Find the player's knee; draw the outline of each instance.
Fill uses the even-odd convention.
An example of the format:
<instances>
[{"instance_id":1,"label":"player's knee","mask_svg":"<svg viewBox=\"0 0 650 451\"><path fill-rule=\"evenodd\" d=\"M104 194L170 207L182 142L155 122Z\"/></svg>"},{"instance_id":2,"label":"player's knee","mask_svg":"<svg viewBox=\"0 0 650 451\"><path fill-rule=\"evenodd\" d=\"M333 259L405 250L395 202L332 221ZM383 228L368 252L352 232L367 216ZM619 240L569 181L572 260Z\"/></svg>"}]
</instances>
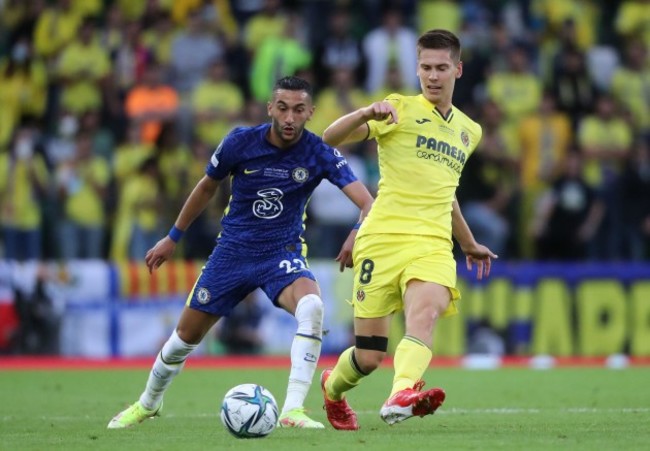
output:
<instances>
[{"instance_id":1,"label":"player's knee","mask_svg":"<svg viewBox=\"0 0 650 451\"><path fill-rule=\"evenodd\" d=\"M298 321L298 330L303 333L307 333L321 337L322 332L324 312L324 306L320 297L315 294L310 294L301 298L298 303L295 313L296 320Z\"/></svg>"},{"instance_id":2,"label":"player's knee","mask_svg":"<svg viewBox=\"0 0 650 451\"><path fill-rule=\"evenodd\" d=\"M175 331L174 331L164 345L161 351L160 356L163 362L170 365L183 363L187 357L199 344L192 344L187 342Z\"/></svg>"},{"instance_id":3,"label":"player's knee","mask_svg":"<svg viewBox=\"0 0 650 451\"><path fill-rule=\"evenodd\" d=\"M361 370L366 373L369 373L375 370L382 362L386 354L388 346L388 338L380 336L355 336L355 350L354 355Z\"/></svg>"},{"instance_id":4,"label":"player's knee","mask_svg":"<svg viewBox=\"0 0 650 451\"><path fill-rule=\"evenodd\" d=\"M355 348L354 355L355 360L355 364L362 373L367 375L371 373L379 367L385 356L386 352Z\"/></svg>"}]
</instances>

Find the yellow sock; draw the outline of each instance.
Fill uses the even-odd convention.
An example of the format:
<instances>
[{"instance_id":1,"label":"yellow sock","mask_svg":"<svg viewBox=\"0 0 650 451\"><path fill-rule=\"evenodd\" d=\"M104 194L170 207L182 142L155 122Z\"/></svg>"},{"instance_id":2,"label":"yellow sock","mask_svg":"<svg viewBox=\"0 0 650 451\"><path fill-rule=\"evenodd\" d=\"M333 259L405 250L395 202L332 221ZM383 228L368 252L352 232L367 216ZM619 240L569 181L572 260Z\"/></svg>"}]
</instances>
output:
<instances>
[{"instance_id":1,"label":"yellow sock","mask_svg":"<svg viewBox=\"0 0 650 451\"><path fill-rule=\"evenodd\" d=\"M416 338L409 336L404 336L396 348L394 358L394 366L395 372L392 390L390 396L406 388L413 387L416 382L421 379L423 375L430 363L432 356L432 351L421 341Z\"/></svg>"},{"instance_id":2,"label":"yellow sock","mask_svg":"<svg viewBox=\"0 0 650 451\"><path fill-rule=\"evenodd\" d=\"M336 401L340 400L344 397L344 393L356 386L362 378L366 376L358 367L354 361L353 356L354 347L350 347L341 354L336 365L333 370L325 385L325 389L328 399Z\"/></svg>"}]
</instances>

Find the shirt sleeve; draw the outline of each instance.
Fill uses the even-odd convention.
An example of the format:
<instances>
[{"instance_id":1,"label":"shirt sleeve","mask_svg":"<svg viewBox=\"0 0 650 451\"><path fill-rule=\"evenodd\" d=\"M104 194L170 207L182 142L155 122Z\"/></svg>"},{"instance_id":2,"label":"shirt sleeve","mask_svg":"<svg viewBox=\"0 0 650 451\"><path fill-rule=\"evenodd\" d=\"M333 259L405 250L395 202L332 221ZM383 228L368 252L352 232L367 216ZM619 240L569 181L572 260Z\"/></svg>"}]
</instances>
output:
<instances>
[{"instance_id":1,"label":"shirt sleeve","mask_svg":"<svg viewBox=\"0 0 650 451\"><path fill-rule=\"evenodd\" d=\"M323 164L325 171L325 176L329 181L340 189L357 180L357 178L353 172L344 156L336 149L326 145L323 145L321 152L321 163Z\"/></svg>"},{"instance_id":2,"label":"shirt sleeve","mask_svg":"<svg viewBox=\"0 0 650 451\"><path fill-rule=\"evenodd\" d=\"M216 180L222 180L230 174L235 164L235 160L234 156L237 155L237 145L238 139L234 136L234 132L230 132L220 143L212 155L206 167L205 172L207 176Z\"/></svg>"}]
</instances>

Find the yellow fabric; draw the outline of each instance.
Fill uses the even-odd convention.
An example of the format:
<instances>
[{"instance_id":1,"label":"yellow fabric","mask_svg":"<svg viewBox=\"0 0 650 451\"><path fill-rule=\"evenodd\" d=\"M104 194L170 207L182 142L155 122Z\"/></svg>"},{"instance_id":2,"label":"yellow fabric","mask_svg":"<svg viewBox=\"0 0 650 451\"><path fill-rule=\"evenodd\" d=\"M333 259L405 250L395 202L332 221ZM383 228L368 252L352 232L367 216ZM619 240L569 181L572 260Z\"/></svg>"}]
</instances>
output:
<instances>
[{"instance_id":1,"label":"yellow fabric","mask_svg":"<svg viewBox=\"0 0 650 451\"><path fill-rule=\"evenodd\" d=\"M65 203L65 209L67 218L79 224L90 227L97 226L103 226L105 222L105 215L103 201L93 185L103 188L107 186L110 176L110 170L108 165L104 158L99 157L95 157L87 161L77 162L74 169L81 182L78 191L73 193L69 193Z\"/></svg>"},{"instance_id":2,"label":"yellow fabric","mask_svg":"<svg viewBox=\"0 0 650 451\"><path fill-rule=\"evenodd\" d=\"M614 119L609 121L605 121L595 116L588 116L580 123L578 141L581 148L592 148L606 150L618 150L622 152L628 152L632 143L633 135L629 125L622 119ZM584 165L584 175L587 183L593 186L600 186L603 181L604 175L606 171L610 171L616 174L620 173L622 169L622 162L616 165L609 163L596 160L587 160Z\"/></svg>"},{"instance_id":3,"label":"yellow fabric","mask_svg":"<svg viewBox=\"0 0 650 451\"><path fill-rule=\"evenodd\" d=\"M431 103L421 95L410 97L393 94L386 98L397 110L400 123L388 125L384 122L372 121L368 123L370 131L369 137L377 140L380 176L378 196L369 215L364 221L358 236L380 233L387 234L408 234L434 236L447 241L451 246L451 209L462 168L480 140L482 133L481 127L456 108L451 109L447 120L443 119Z\"/></svg>"},{"instance_id":4,"label":"yellow fabric","mask_svg":"<svg viewBox=\"0 0 650 451\"><path fill-rule=\"evenodd\" d=\"M237 38L239 32L237 22L232 12L229 0L212 0L212 5L215 9L219 24L219 29L230 42L234 42ZM175 23L180 25L184 25L190 12L202 6L206 2L203 0L174 0L171 9L171 16Z\"/></svg>"},{"instance_id":5,"label":"yellow fabric","mask_svg":"<svg viewBox=\"0 0 650 451\"><path fill-rule=\"evenodd\" d=\"M417 18L419 35L431 29L446 29L451 31L456 34L459 32L462 24L462 10L458 2L446 0L440 0L436 1L421 1L417 2Z\"/></svg>"},{"instance_id":6,"label":"yellow fabric","mask_svg":"<svg viewBox=\"0 0 650 451\"><path fill-rule=\"evenodd\" d=\"M458 313L457 302L460 298L460 294L456 287L457 276L456 269L456 262L453 257L451 239L419 235L391 234L371 234L357 237L353 251L354 272L355 276L352 295L355 318L374 318L383 317L403 310L403 298L408 282L415 279L438 284L449 288L452 301L442 317L450 316Z\"/></svg>"},{"instance_id":7,"label":"yellow fabric","mask_svg":"<svg viewBox=\"0 0 650 451\"><path fill-rule=\"evenodd\" d=\"M142 229L146 231L152 231L157 228L159 215L156 203L161 193L155 179L145 174L139 174L126 181L120 202L124 204L125 210L129 212L131 222L136 224Z\"/></svg>"},{"instance_id":8,"label":"yellow fabric","mask_svg":"<svg viewBox=\"0 0 650 451\"><path fill-rule=\"evenodd\" d=\"M140 18L143 14L145 10L148 0L117 0L118 6L127 20L136 20Z\"/></svg>"},{"instance_id":9,"label":"yellow fabric","mask_svg":"<svg viewBox=\"0 0 650 451\"><path fill-rule=\"evenodd\" d=\"M489 98L493 100L498 105L505 115L507 120L516 122L524 116L537 110L541 101L542 88L541 83L533 74L527 73L520 74L514 73L503 72L492 75L487 82L487 90Z\"/></svg>"},{"instance_id":10,"label":"yellow fabric","mask_svg":"<svg viewBox=\"0 0 650 451\"><path fill-rule=\"evenodd\" d=\"M575 23L576 33L576 39L580 48L584 50L592 46L596 43L599 15L599 8L593 0L533 0L531 4L531 10L534 15L542 18L546 23L547 35L554 39L566 20L571 20Z\"/></svg>"},{"instance_id":11,"label":"yellow fabric","mask_svg":"<svg viewBox=\"0 0 650 451\"><path fill-rule=\"evenodd\" d=\"M36 23L34 34L34 47L36 54L48 57L53 56L63 48L67 44L73 40L81 22L81 17L72 10L62 14L53 8L47 8L39 17Z\"/></svg>"},{"instance_id":12,"label":"yellow fabric","mask_svg":"<svg viewBox=\"0 0 650 451\"><path fill-rule=\"evenodd\" d=\"M632 38L641 36L647 48L650 49L650 3L642 1L629 0L621 2L615 22L615 28L617 32L624 36Z\"/></svg>"},{"instance_id":13,"label":"yellow fabric","mask_svg":"<svg viewBox=\"0 0 650 451\"><path fill-rule=\"evenodd\" d=\"M17 120L15 114L8 108L0 108L0 153L4 153L8 152L8 146L14 129L17 124ZM0 104L3 104L2 97L2 88L0 83Z\"/></svg>"},{"instance_id":14,"label":"yellow fabric","mask_svg":"<svg viewBox=\"0 0 650 451\"><path fill-rule=\"evenodd\" d=\"M180 145L172 149L161 153L158 159L158 164L161 174L166 195L169 200L176 200L185 194L184 191L187 184L187 178L191 157L189 149L185 145Z\"/></svg>"},{"instance_id":15,"label":"yellow fabric","mask_svg":"<svg viewBox=\"0 0 650 451\"><path fill-rule=\"evenodd\" d=\"M179 29L174 29L162 35L155 29L150 29L143 32L143 43L147 48L152 49L156 61L161 64L168 64L171 59L171 49L173 41L179 33Z\"/></svg>"},{"instance_id":16,"label":"yellow fabric","mask_svg":"<svg viewBox=\"0 0 650 451\"><path fill-rule=\"evenodd\" d=\"M103 0L72 0L71 4L71 8L78 16L83 17L92 16L90 17L95 17L99 16L102 12L103 8Z\"/></svg>"},{"instance_id":17,"label":"yellow fabric","mask_svg":"<svg viewBox=\"0 0 650 451\"><path fill-rule=\"evenodd\" d=\"M129 177L137 173L138 169L143 162L154 154L154 150L152 146L147 144L124 144L116 148L114 160L114 174L119 186L122 186Z\"/></svg>"},{"instance_id":18,"label":"yellow fabric","mask_svg":"<svg viewBox=\"0 0 650 451\"><path fill-rule=\"evenodd\" d=\"M35 59L31 64L26 73L16 72L10 77L6 73L8 62L4 61L0 62L0 104L5 108L11 109L13 113L18 115L25 114L32 115L38 117L42 116L45 110L47 95L47 80L48 80L46 68L42 61Z\"/></svg>"},{"instance_id":19,"label":"yellow fabric","mask_svg":"<svg viewBox=\"0 0 650 451\"><path fill-rule=\"evenodd\" d=\"M611 91L614 97L626 108L631 112L634 125L638 131L646 132L650 131L650 103L649 99L650 87L650 66L641 72L630 70L622 67L616 70L612 78Z\"/></svg>"},{"instance_id":20,"label":"yellow fabric","mask_svg":"<svg viewBox=\"0 0 650 451\"><path fill-rule=\"evenodd\" d=\"M539 115L534 115L524 118L519 125L519 138L522 151L521 164L521 183L524 190L547 185L539 176L549 171L549 167L555 168L563 161L571 145L572 135L571 123L564 114L555 114L548 118L544 118Z\"/></svg>"},{"instance_id":21,"label":"yellow fabric","mask_svg":"<svg viewBox=\"0 0 650 451\"><path fill-rule=\"evenodd\" d=\"M102 93L98 82L110 72L110 62L107 55L97 42L87 46L77 41L72 43L62 52L58 70L59 75L64 78L68 77L74 79L63 88L61 103L64 108L73 112L80 113L92 109L100 108L102 104Z\"/></svg>"},{"instance_id":22,"label":"yellow fabric","mask_svg":"<svg viewBox=\"0 0 650 451\"><path fill-rule=\"evenodd\" d=\"M316 113L307 125L308 129L320 136L328 126L340 117L352 111L367 105L369 100L365 93L360 89L352 89L348 96L349 108L345 108L334 88L324 88L316 98L314 103Z\"/></svg>"},{"instance_id":23,"label":"yellow fabric","mask_svg":"<svg viewBox=\"0 0 650 451\"><path fill-rule=\"evenodd\" d=\"M336 401L344 398L344 393L357 386L364 375L360 374L354 367L352 363L352 353L355 348L351 347L341 353L337 362L325 385L326 394L328 399Z\"/></svg>"},{"instance_id":24,"label":"yellow fabric","mask_svg":"<svg viewBox=\"0 0 650 451\"><path fill-rule=\"evenodd\" d=\"M421 379L430 363L432 356L432 351L421 341L409 336L404 336L396 348L394 359L394 367L395 371L392 389L390 395L391 397L398 392L407 388L411 388Z\"/></svg>"},{"instance_id":25,"label":"yellow fabric","mask_svg":"<svg viewBox=\"0 0 650 451\"><path fill-rule=\"evenodd\" d=\"M196 87L192 94L192 108L194 112L199 113L214 111L222 117L210 121L202 122L196 121L196 132L203 142L207 143L212 146L217 146L233 126L233 122L227 117L235 117L244 107L244 97L239 87L233 83L227 82L214 83L209 80L205 80Z\"/></svg>"},{"instance_id":26,"label":"yellow fabric","mask_svg":"<svg viewBox=\"0 0 650 451\"><path fill-rule=\"evenodd\" d=\"M281 15L278 15L274 17L269 17L259 14L252 17L248 22L244 31L244 44L246 49L255 53L265 40L274 37L281 37L284 33L287 20L285 16Z\"/></svg>"},{"instance_id":27,"label":"yellow fabric","mask_svg":"<svg viewBox=\"0 0 650 451\"><path fill-rule=\"evenodd\" d=\"M8 152L1 152L0 157L0 221L3 225L25 230L37 228L40 224L42 219L41 210L37 194L30 179L30 171L29 167L31 163L35 177L47 190L48 172L45 163L40 155L34 155L31 160L12 160Z\"/></svg>"}]
</instances>

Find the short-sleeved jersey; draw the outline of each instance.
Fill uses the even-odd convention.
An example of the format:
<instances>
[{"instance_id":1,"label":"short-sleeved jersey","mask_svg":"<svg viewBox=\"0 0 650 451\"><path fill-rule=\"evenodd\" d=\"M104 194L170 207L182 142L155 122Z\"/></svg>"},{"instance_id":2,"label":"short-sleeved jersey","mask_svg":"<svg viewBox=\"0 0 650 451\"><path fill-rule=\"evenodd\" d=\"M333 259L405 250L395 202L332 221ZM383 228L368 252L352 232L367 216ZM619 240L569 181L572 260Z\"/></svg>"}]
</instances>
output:
<instances>
[{"instance_id":1,"label":"short-sleeved jersey","mask_svg":"<svg viewBox=\"0 0 650 451\"><path fill-rule=\"evenodd\" d=\"M280 149L266 140L271 124L264 124L259 126L236 128L228 134L217 148L206 168L206 174L217 181L231 175L232 195L222 221L222 231L218 239L218 245L251 255L265 255L290 246L297 246L302 243L306 207L313 190L325 178L341 189L357 179L340 152L324 143L317 135L305 130L297 143L286 149Z\"/></svg>"},{"instance_id":2,"label":"short-sleeved jersey","mask_svg":"<svg viewBox=\"0 0 650 451\"><path fill-rule=\"evenodd\" d=\"M391 233L436 236L451 241L451 211L455 193L463 167L480 140L482 133L481 126L453 106L445 117L423 96L406 96L391 94L385 99L395 107L398 117L398 123L389 125L384 121L369 121L369 137L377 140L380 177L378 195L371 212L362 225L359 235L382 233Z\"/></svg>"}]
</instances>

